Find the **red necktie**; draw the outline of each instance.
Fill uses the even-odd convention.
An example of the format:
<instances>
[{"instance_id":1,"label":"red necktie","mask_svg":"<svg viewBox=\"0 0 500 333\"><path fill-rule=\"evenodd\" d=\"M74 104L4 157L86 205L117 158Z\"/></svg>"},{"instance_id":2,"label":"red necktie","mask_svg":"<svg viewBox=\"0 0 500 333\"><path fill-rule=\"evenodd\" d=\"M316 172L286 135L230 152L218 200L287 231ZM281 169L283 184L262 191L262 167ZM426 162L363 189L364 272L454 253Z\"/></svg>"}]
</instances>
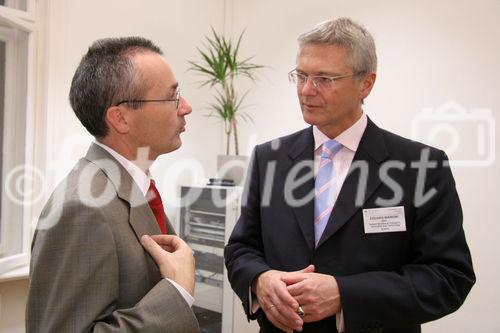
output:
<instances>
[{"instance_id":1,"label":"red necktie","mask_svg":"<svg viewBox=\"0 0 500 333\"><path fill-rule=\"evenodd\" d=\"M152 210L154 214L159 227L162 233L165 234L167 233L165 220L165 216L164 209L160 194L157 189L153 180L151 180L149 189L146 195L149 205Z\"/></svg>"}]
</instances>

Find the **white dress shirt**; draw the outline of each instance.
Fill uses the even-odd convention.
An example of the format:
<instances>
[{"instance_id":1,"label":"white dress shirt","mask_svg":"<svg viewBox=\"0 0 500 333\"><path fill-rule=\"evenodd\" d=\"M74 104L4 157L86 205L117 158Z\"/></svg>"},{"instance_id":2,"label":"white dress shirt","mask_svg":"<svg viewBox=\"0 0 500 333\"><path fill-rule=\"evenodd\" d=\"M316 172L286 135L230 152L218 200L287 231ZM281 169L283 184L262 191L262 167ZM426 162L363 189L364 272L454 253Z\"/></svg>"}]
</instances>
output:
<instances>
[{"instance_id":1,"label":"white dress shirt","mask_svg":"<svg viewBox=\"0 0 500 333\"><path fill-rule=\"evenodd\" d=\"M335 171L335 176L336 180L335 185L335 189L334 204L341 189L342 185L345 180L355 154L359 145L359 143L367 125L367 117L364 112L361 117L350 127L333 139L342 144L342 148L333 156L333 167ZM321 158L322 144L331 139L323 133L315 126L313 126L313 133L315 145L314 158L314 174L316 175Z\"/></svg>"},{"instance_id":2,"label":"white dress shirt","mask_svg":"<svg viewBox=\"0 0 500 333\"><path fill-rule=\"evenodd\" d=\"M149 189L151 178L149 170L145 173L136 165L105 144L95 141L95 145L96 144L104 149L112 155L129 173L136 184L144 195L145 197ZM194 299L184 288L174 281L168 278L166 278L169 282L173 284L179 291L188 304L192 306L194 302Z\"/></svg>"}]
</instances>

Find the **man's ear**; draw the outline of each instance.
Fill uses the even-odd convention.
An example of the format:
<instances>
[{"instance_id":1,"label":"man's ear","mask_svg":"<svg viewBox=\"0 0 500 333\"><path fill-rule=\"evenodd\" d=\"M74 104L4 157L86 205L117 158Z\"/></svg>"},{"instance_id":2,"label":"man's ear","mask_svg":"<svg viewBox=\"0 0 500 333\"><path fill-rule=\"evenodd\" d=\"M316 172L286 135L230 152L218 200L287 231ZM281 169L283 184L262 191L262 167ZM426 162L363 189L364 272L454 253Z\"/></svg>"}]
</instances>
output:
<instances>
[{"instance_id":1,"label":"man's ear","mask_svg":"<svg viewBox=\"0 0 500 333\"><path fill-rule=\"evenodd\" d=\"M366 98L370 93L374 85L376 78L376 73L369 73L368 76L367 74L361 83L360 96L362 100Z\"/></svg>"},{"instance_id":2,"label":"man's ear","mask_svg":"<svg viewBox=\"0 0 500 333\"><path fill-rule=\"evenodd\" d=\"M107 124L111 128L116 132L120 134L124 134L128 133L129 129L129 125L126 118L124 114L125 110L120 106L111 106L106 110L106 114L105 119Z\"/></svg>"}]
</instances>

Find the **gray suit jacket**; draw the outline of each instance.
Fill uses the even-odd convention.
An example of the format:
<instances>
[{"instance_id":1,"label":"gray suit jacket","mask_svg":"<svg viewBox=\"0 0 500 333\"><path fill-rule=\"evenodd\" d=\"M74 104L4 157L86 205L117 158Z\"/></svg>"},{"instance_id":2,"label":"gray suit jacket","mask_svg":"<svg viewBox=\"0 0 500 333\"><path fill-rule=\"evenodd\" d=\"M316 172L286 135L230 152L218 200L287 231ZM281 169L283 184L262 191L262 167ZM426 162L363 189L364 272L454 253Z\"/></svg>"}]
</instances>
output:
<instances>
[{"instance_id":1,"label":"gray suit jacket","mask_svg":"<svg viewBox=\"0 0 500 333\"><path fill-rule=\"evenodd\" d=\"M26 332L33 332L199 332L199 327L192 310L177 289L169 282L161 277L158 267L138 241L143 234L160 234L154 215L147 202L128 172L108 153L93 143L85 158L81 159L66 178L56 189L42 212L33 241L29 291L26 313ZM175 233L172 225L167 221L168 233Z\"/></svg>"}]
</instances>

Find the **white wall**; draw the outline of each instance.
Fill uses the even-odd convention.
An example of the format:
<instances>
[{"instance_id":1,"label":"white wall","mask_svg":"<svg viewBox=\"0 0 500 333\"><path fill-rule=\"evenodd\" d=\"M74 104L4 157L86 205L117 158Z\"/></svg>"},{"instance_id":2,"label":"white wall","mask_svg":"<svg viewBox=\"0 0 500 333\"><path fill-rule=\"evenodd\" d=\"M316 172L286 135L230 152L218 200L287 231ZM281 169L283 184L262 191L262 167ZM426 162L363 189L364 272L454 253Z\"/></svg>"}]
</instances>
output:
<instances>
[{"instance_id":1,"label":"white wall","mask_svg":"<svg viewBox=\"0 0 500 333\"><path fill-rule=\"evenodd\" d=\"M235 35L247 28L241 51L246 55L255 55L254 61L268 66L262 73L260 83L251 90L247 102L254 123L243 123L240 128L243 153L249 154L253 145L286 134L304 127L293 86L288 83L286 73L294 67L297 35L320 21L333 17L348 16L363 23L373 33L377 44L379 60L378 79L374 90L366 102L366 111L378 125L407 137L411 135L412 119L424 108L436 108L448 101L454 101L467 108L490 108L496 121L500 107L500 73L498 41L500 37L500 0L482 0L474 2L468 0L414 1L311 0L307 1L270 0L192 0L150 1L98 0L77 1L51 0L49 13L47 111L47 168L48 174L47 189L51 190L84 151L90 140L71 111L67 97L72 76L80 58L94 39L108 36L141 35L152 39L162 47L182 87L182 93L192 104L194 111L188 118L187 132L183 136L183 146L179 151L161 158L155 165L153 173L161 179L163 195L169 203L175 200L176 183L166 171L181 158L197 159L204 166L206 175L213 175L215 168L215 155L222 152L222 133L217 123L204 117L207 112L203 109L210 97L206 90L197 88L195 76L186 72L188 59L196 58L195 47L200 45L211 24L219 31L225 27ZM495 245L500 229L492 208L497 202L494 190L500 186L499 165L497 161L492 166L479 168L455 168L454 173L463 204L465 229L473 257L478 280L464 306L454 314L424 326L424 332L500 332L500 308L499 295L500 268L497 261L500 251ZM461 150L474 151L466 139L473 138L476 128L471 124L462 134ZM175 208L167 206L167 214L175 219ZM67 149L75 142L80 142L77 149ZM189 182L185 174L178 182Z\"/></svg>"},{"instance_id":2,"label":"white wall","mask_svg":"<svg viewBox=\"0 0 500 333\"><path fill-rule=\"evenodd\" d=\"M24 324L24 319L25 303L27 295L28 282L25 278L20 280L16 280L0 283L0 333L22 333L25 331Z\"/></svg>"}]
</instances>

